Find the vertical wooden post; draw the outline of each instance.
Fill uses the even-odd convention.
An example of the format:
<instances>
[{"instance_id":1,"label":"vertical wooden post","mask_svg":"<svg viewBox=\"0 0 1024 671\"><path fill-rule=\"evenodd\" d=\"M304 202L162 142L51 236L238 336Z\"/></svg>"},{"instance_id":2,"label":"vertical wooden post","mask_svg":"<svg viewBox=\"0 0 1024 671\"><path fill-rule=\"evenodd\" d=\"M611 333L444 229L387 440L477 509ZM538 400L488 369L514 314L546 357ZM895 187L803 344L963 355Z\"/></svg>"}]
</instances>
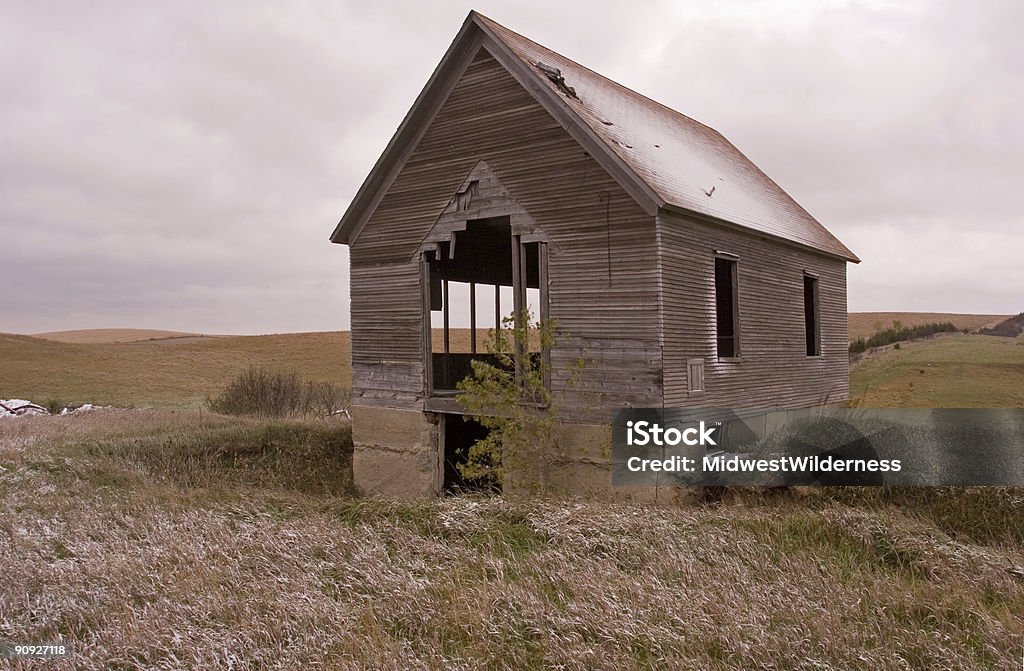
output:
<instances>
[{"instance_id":1,"label":"vertical wooden post","mask_svg":"<svg viewBox=\"0 0 1024 671\"><path fill-rule=\"evenodd\" d=\"M471 281L469 285L470 305L470 327L471 349L471 353L476 354L477 352L477 335L476 312L476 283Z\"/></svg>"},{"instance_id":2,"label":"vertical wooden post","mask_svg":"<svg viewBox=\"0 0 1024 671\"><path fill-rule=\"evenodd\" d=\"M515 330L514 335L514 356L516 364L517 382L520 378L526 349L522 334L524 329L523 318L523 313L525 301L525 267L525 256L523 252L520 235L512 235L513 292L513 322Z\"/></svg>"},{"instance_id":3,"label":"vertical wooden post","mask_svg":"<svg viewBox=\"0 0 1024 671\"><path fill-rule=\"evenodd\" d=\"M542 333L549 327L548 264L547 244L537 242L538 254L539 298L538 317ZM550 390L550 348L542 342L541 347L542 364L544 372L544 386Z\"/></svg>"},{"instance_id":4,"label":"vertical wooden post","mask_svg":"<svg viewBox=\"0 0 1024 671\"><path fill-rule=\"evenodd\" d=\"M501 329L501 322L500 291L501 285L496 283L494 287L495 291L495 298L494 302L495 308L495 336L497 337Z\"/></svg>"},{"instance_id":5,"label":"vertical wooden post","mask_svg":"<svg viewBox=\"0 0 1024 671\"><path fill-rule=\"evenodd\" d=\"M449 389L451 384L450 365L450 334L449 321L450 317L449 294L449 281L445 278L442 283L443 317L443 348L442 377L442 384L444 389Z\"/></svg>"},{"instance_id":6,"label":"vertical wooden post","mask_svg":"<svg viewBox=\"0 0 1024 671\"><path fill-rule=\"evenodd\" d=\"M443 352L446 354L450 353L450 331L449 327L450 313L450 307L449 282L446 278L443 282Z\"/></svg>"},{"instance_id":7,"label":"vertical wooden post","mask_svg":"<svg viewBox=\"0 0 1024 671\"><path fill-rule=\"evenodd\" d=\"M421 263L422 303L422 334L423 342L422 349L424 380L424 396L429 397L433 390L433 357L431 311L430 266L428 253L423 253Z\"/></svg>"}]
</instances>

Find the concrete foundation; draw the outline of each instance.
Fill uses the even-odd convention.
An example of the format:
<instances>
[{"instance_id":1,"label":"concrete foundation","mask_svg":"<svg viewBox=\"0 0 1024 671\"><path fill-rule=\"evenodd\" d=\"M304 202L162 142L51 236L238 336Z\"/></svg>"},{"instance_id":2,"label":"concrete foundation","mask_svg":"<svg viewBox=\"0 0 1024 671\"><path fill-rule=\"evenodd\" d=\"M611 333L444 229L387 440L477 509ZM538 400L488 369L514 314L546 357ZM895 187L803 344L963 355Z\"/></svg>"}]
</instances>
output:
<instances>
[{"instance_id":1,"label":"concrete foundation","mask_svg":"<svg viewBox=\"0 0 1024 671\"><path fill-rule=\"evenodd\" d=\"M363 495L393 498L426 498L440 495L443 477L440 452L443 444L439 414L415 410L355 406L352 410L353 438L353 473L355 485ZM574 495L613 500L656 501L669 500L677 494L650 488L612 488L610 470L610 428L605 426L574 424L563 424L559 426L564 448L559 455L545 461L542 467L512 474L505 486L505 494L512 496L527 496L537 493Z\"/></svg>"},{"instance_id":2,"label":"concrete foundation","mask_svg":"<svg viewBox=\"0 0 1024 671\"><path fill-rule=\"evenodd\" d=\"M352 410L353 460L354 483L361 493L371 496L376 495L392 498L420 498L436 496L440 492L437 424L435 415L419 411L355 406Z\"/></svg>"},{"instance_id":3,"label":"concrete foundation","mask_svg":"<svg viewBox=\"0 0 1024 671\"><path fill-rule=\"evenodd\" d=\"M425 498L441 495L443 483L443 458L442 416L436 413L400 409L356 406L352 409L353 435L353 472L355 485L363 495L396 498ZM660 487L613 487L611 481L611 430L608 425L559 424L561 448L559 454L521 459L522 466L509 473L503 485L505 494L511 496L528 496L536 494L572 495L605 500L645 502L671 505L691 503L702 498L703 488L670 486ZM790 420L794 412L781 411L747 418L742 421L758 438Z\"/></svg>"}]
</instances>

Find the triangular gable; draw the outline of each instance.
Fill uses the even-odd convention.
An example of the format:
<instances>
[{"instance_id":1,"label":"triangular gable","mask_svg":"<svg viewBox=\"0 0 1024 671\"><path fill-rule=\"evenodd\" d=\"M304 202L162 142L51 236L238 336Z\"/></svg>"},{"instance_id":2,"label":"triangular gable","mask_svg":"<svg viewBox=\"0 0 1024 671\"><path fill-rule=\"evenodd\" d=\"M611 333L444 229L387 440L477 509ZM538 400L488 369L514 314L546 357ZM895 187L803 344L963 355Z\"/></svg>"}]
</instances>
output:
<instances>
[{"instance_id":1,"label":"triangular gable","mask_svg":"<svg viewBox=\"0 0 1024 671\"><path fill-rule=\"evenodd\" d=\"M361 186L331 236L331 242L352 244L400 172L405 162L428 129L430 124L481 47L497 60L619 183L649 214L654 215L664 202L658 199L654 191L603 142L589 133L579 117L538 80L537 74L527 67L496 37L477 12L471 11L459 32L375 165Z\"/></svg>"},{"instance_id":2,"label":"triangular gable","mask_svg":"<svg viewBox=\"0 0 1024 671\"><path fill-rule=\"evenodd\" d=\"M508 216L512 234L519 236L525 242L546 242L552 244L551 251L556 253L560 250L537 225L527 211L502 184L500 180L487 163L481 159L472 168L421 242L414 255L414 259L423 252L437 249L441 242L451 243L456 237L455 233L467 229L468 221Z\"/></svg>"}]
</instances>

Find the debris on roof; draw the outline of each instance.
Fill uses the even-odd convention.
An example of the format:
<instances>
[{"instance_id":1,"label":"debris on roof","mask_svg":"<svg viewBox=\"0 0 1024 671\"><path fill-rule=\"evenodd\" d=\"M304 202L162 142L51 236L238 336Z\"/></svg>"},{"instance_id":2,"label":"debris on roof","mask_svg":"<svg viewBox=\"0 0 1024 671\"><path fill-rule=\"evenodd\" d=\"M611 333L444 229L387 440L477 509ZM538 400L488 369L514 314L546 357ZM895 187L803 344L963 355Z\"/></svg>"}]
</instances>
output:
<instances>
[{"instance_id":1,"label":"debris on roof","mask_svg":"<svg viewBox=\"0 0 1024 671\"><path fill-rule=\"evenodd\" d=\"M554 83L558 89L562 91L565 95L578 100L578 97L574 88L569 86L565 81L560 69L548 65L538 60L535 64L537 68L546 75L548 79ZM611 125L611 124L605 121L606 125Z\"/></svg>"}]
</instances>

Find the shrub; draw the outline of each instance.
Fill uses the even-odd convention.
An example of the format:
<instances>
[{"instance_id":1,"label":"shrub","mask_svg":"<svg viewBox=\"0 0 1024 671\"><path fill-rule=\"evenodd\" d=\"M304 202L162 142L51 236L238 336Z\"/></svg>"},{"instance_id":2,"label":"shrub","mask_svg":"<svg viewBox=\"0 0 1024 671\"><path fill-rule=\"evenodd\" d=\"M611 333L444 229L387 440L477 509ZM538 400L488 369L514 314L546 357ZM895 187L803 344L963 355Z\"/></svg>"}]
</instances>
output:
<instances>
[{"instance_id":1,"label":"shrub","mask_svg":"<svg viewBox=\"0 0 1024 671\"><path fill-rule=\"evenodd\" d=\"M295 372L275 372L265 368L253 366L240 374L218 395L207 399L207 405L212 411L223 414L261 417L330 416L348 407L349 395L346 390L330 382L303 382Z\"/></svg>"},{"instance_id":2,"label":"shrub","mask_svg":"<svg viewBox=\"0 0 1024 671\"><path fill-rule=\"evenodd\" d=\"M318 382L306 381L304 389L304 397L303 414L310 415L331 416L348 409L351 396L350 392L337 384L326 382Z\"/></svg>"},{"instance_id":3,"label":"shrub","mask_svg":"<svg viewBox=\"0 0 1024 671\"><path fill-rule=\"evenodd\" d=\"M907 341L930 336L938 333L959 331L952 322L922 324L917 326L905 327L898 321L894 321L892 327L878 332L867 338L859 338L850 343L849 350L850 354L857 354L873 348L903 341Z\"/></svg>"},{"instance_id":4,"label":"shrub","mask_svg":"<svg viewBox=\"0 0 1024 671\"><path fill-rule=\"evenodd\" d=\"M986 335L1009 337L1018 337L1024 330L1024 312L1003 321L991 328L983 328L979 329L979 333Z\"/></svg>"},{"instance_id":5,"label":"shrub","mask_svg":"<svg viewBox=\"0 0 1024 671\"><path fill-rule=\"evenodd\" d=\"M459 382L457 399L469 413L488 429L488 434L470 448L467 463L459 465L460 474L469 481L496 482L517 487L543 488L549 468L565 455L563 435L558 423L560 412L560 398L552 393L548 383L553 369L547 356L516 351L516 343L537 343L543 352L554 346L555 320L531 322L529 311L524 310L519 319L506 317L502 328L490 332L484 347L494 359L494 363L476 360L472 362L473 374ZM582 353L565 372L565 385L574 387L583 371L586 362Z\"/></svg>"}]
</instances>

